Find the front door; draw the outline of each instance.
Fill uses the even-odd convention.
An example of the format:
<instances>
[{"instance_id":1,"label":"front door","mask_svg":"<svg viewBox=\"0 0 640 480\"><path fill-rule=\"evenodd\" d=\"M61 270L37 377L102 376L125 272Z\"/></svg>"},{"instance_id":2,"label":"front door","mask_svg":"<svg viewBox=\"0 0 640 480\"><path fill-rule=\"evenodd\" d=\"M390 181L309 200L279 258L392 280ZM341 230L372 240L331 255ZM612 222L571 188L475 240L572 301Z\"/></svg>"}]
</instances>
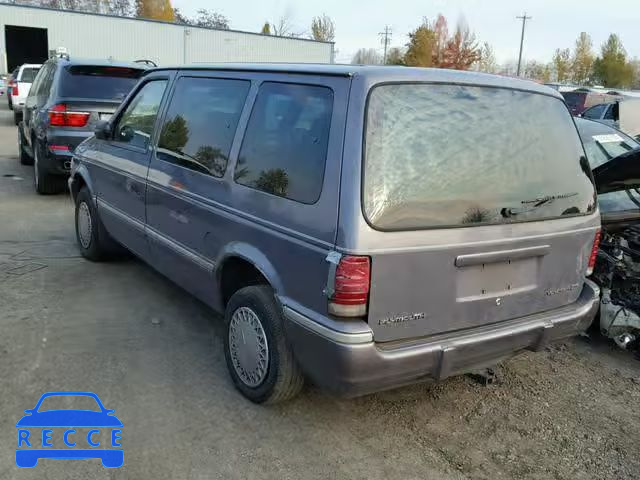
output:
<instances>
[{"instance_id":1,"label":"front door","mask_svg":"<svg viewBox=\"0 0 640 480\"><path fill-rule=\"evenodd\" d=\"M91 171L99 214L108 232L118 241L141 257L146 258L148 253L145 232L145 201L146 179L150 156L152 138L160 106L168 84L168 78L152 78L138 86L135 93L114 121L111 138L107 140L94 140L82 150Z\"/></svg>"}]
</instances>

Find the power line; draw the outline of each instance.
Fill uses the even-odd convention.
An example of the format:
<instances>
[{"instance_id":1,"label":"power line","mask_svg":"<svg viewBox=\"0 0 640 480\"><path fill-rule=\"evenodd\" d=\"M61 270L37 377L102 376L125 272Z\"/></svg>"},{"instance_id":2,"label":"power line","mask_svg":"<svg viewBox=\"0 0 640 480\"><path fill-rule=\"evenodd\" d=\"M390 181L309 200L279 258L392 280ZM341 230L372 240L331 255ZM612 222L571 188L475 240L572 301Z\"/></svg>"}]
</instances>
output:
<instances>
[{"instance_id":1,"label":"power line","mask_svg":"<svg viewBox=\"0 0 640 480\"><path fill-rule=\"evenodd\" d=\"M390 26L386 25L383 32L381 32L378 34L381 38L381 43L383 43L384 47L383 65L384 64L386 64L388 47L389 44L392 36L392 30L388 27Z\"/></svg>"},{"instance_id":2,"label":"power line","mask_svg":"<svg viewBox=\"0 0 640 480\"><path fill-rule=\"evenodd\" d=\"M521 68L522 55L523 51L523 46L525 29L526 21L532 19L532 17L528 16L527 17L526 11L523 16L519 16L515 17L522 20L522 28L520 44L519 56L517 70L517 76L520 76Z\"/></svg>"}]
</instances>

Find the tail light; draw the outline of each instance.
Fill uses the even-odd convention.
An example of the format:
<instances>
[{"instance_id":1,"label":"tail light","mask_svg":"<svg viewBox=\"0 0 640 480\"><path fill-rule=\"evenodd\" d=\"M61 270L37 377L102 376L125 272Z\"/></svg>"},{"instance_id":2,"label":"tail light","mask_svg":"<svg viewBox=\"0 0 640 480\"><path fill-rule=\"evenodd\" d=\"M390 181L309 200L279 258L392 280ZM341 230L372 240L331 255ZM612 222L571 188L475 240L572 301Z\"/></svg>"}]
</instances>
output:
<instances>
[{"instance_id":1,"label":"tail light","mask_svg":"<svg viewBox=\"0 0 640 480\"><path fill-rule=\"evenodd\" d=\"M597 255L601 238L601 231L602 230L598 229L595 234L594 240L591 253L589 258L588 267L586 273L587 276L589 276L593 273L597 257Z\"/></svg>"},{"instance_id":2,"label":"tail light","mask_svg":"<svg viewBox=\"0 0 640 480\"><path fill-rule=\"evenodd\" d=\"M11 94L12 96L16 96L16 98L19 94L19 90L18 85L17 83L12 83L11 86L12 89Z\"/></svg>"},{"instance_id":3,"label":"tail light","mask_svg":"<svg viewBox=\"0 0 640 480\"><path fill-rule=\"evenodd\" d=\"M49 111L49 121L51 126L70 127L84 127L88 122L90 115L88 112L84 112L68 111L66 104L59 104L52 107Z\"/></svg>"},{"instance_id":4,"label":"tail light","mask_svg":"<svg viewBox=\"0 0 640 480\"><path fill-rule=\"evenodd\" d=\"M365 256L342 256L336 268L333 292L329 300L328 307L329 313L337 316L346 317L357 317L366 315L370 286L370 277L371 265L370 258Z\"/></svg>"}]
</instances>

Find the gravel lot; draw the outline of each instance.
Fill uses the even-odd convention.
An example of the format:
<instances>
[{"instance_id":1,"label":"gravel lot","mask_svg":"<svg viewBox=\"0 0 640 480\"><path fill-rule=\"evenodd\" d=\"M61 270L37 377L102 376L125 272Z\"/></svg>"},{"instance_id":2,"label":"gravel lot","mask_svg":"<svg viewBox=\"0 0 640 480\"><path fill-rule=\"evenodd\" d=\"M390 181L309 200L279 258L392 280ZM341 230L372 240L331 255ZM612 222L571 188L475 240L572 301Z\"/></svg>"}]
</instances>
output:
<instances>
[{"instance_id":1,"label":"gravel lot","mask_svg":"<svg viewBox=\"0 0 640 480\"><path fill-rule=\"evenodd\" d=\"M72 204L67 196L39 197L32 190L32 168L21 166L16 157L16 134L4 97L0 104L0 386L0 479L107 479L267 478L280 479L342 478L453 479L617 479L640 478L640 363L600 338L580 338L538 354L526 353L502 365L500 384L484 387L467 377L454 378L437 385L420 385L353 400L335 399L310 386L293 402L273 407L254 406L236 393L225 370L219 318L183 291L137 260L95 265L80 259L74 244ZM116 470L105 470L98 460L41 460L35 469L20 470L13 463L17 437L15 423L27 408L32 408L42 392L65 389L93 391L123 422L124 467Z\"/></svg>"}]
</instances>

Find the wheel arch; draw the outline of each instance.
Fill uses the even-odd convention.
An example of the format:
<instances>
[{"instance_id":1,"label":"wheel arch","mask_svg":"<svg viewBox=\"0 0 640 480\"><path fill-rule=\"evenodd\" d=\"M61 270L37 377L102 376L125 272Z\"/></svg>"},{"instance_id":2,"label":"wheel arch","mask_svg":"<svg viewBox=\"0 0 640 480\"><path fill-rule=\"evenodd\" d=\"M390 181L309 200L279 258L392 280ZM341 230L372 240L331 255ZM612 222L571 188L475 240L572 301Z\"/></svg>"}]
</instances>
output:
<instances>
[{"instance_id":1,"label":"wheel arch","mask_svg":"<svg viewBox=\"0 0 640 480\"><path fill-rule=\"evenodd\" d=\"M251 245L243 242L232 242L224 247L218 256L215 273L221 306L223 310L232 294L245 286L264 284L269 285L278 296L283 294L284 288L279 274L274 266L263 252Z\"/></svg>"},{"instance_id":2,"label":"wheel arch","mask_svg":"<svg viewBox=\"0 0 640 480\"><path fill-rule=\"evenodd\" d=\"M72 197L75 203L76 198L82 187L86 186L88 189L92 198L94 195L93 184L87 169L83 164L80 164L74 171L71 177L72 181L70 184L70 190Z\"/></svg>"}]
</instances>

